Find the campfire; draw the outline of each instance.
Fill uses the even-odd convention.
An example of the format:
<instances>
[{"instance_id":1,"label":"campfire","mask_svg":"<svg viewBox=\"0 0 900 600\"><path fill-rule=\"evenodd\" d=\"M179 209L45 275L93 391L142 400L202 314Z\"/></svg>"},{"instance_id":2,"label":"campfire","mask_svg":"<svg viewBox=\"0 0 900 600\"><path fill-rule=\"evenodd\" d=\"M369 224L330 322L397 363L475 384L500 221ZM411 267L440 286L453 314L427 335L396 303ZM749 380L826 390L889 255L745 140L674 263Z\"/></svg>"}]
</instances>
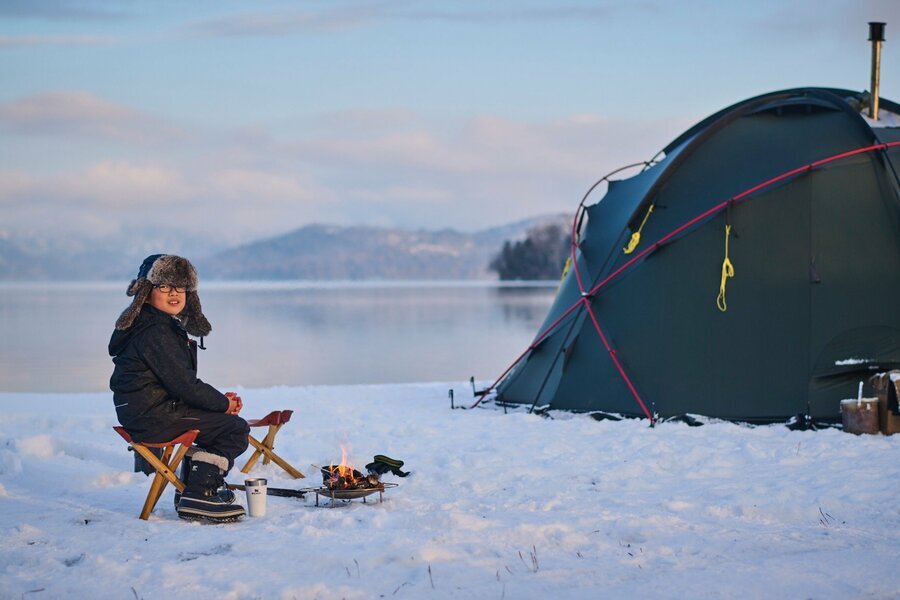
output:
<instances>
[{"instance_id":1,"label":"campfire","mask_svg":"<svg viewBox=\"0 0 900 600\"><path fill-rule=\"evenodd\" d=\"M365 474L356 469L349 463L347 449L342 445L342 456L340 464L320 467L323 481L322 488L312 490L316 495L316 503L318 507L318 498L320 494L330 498L333 506L335 500L351 500L360 497L365 503L365 497L375 492L379 492L379 501L381 501L385 487L396 487L396 484L385 483L381 481L379 474L372 472Z\"/></svg>"},{"instance_id":2,"label":"campfire","mask_svg":"<svg viewBox=\"0 0 900 600\"><path fill-rule=\"evenodd\" d=\"M375 490L383 488L379 475L374 473L364 475L350 464L348 457L348 448L342 443L341 448L341 462L337 465L331 465L321 468L324 488L330 491L345 491L370 489Z\"/></svg>"},{"instance_id":3,"label":"campfire","mask_svg":"<svg viewBox=\"0 0 900 600\"><path fill-rule=\"evenodd\" d=\"M373 473L366 475L348 465L341 464L339 465L332 465L321 468L323 480L323 486L329 491L342 491L368 489L378 489L383 487L379 475Z\"/></svg>"}]
</instances>

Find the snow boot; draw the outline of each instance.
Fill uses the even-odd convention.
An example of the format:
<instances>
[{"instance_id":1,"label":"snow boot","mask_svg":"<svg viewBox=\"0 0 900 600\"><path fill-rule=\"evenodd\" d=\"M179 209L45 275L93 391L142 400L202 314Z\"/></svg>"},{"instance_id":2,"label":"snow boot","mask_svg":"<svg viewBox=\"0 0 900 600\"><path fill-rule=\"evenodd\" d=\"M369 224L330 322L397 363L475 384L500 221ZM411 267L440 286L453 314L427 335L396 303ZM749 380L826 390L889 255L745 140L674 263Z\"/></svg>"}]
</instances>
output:
<instances>
[{"instance_id":1,"label":"snow boot","mask_svg":"<svg viewBox=\"0 0 900 600\"><path fill-rule=\"evenodd\" d=\"M224 457L203 451L197 451L192 457L186 487L179 500L177 510L179 517L189 520L202 520L216 523L235 522L245 515L244 507L222 499L218 491L224 484L224 474L228 464ZM232 502L235 497L231 494Z\"/></svg>"},{"instance_id":2,"label":"snow boot","mask_svg":"<svg viewBox=\"0 0 900 600\"><path fill-rule=\"evenodd\" d=\"M199 450L195 447L190 450L183 460L181 466L181 471L179 477L186 487L190 479L191 463L192 455ZM235 500L235 496L232 490L228 488L223 479L221 487L217 490L217 494L222 501L228 504L232 504ZM176 511L182 494L176 490L174 497L174 504Z\"/></svg>"}]
</instances>

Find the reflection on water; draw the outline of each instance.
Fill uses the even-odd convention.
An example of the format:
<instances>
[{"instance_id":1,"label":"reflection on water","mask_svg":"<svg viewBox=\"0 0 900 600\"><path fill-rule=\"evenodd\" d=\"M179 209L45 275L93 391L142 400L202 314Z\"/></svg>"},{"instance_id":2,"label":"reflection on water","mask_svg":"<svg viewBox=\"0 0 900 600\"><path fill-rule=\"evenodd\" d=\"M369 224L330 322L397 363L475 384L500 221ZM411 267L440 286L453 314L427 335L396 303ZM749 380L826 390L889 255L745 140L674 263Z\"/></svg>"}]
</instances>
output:
<instances>
[{"instance_id":1,"label":"reflection on water","mask_svg":"<svg viewBox=\"0 0 900 600\"><path fill-rule=\"evenodd\" d=\"M508 286L478 282L424 283L236 283L217 282L204 284L201 290L204 312L214 327L200 356L200 377L218 387L325 384L386 383L465 380L473 375L478 379L489 379L500 374L530 343L547 312L556 289L544 284ZM5 343L0 347L0 391L105 391L113 365L105 350L115 320L130 300L124 292L128 282L103 284L0 284L0 332Z\"/></svg>"}]
</instances>

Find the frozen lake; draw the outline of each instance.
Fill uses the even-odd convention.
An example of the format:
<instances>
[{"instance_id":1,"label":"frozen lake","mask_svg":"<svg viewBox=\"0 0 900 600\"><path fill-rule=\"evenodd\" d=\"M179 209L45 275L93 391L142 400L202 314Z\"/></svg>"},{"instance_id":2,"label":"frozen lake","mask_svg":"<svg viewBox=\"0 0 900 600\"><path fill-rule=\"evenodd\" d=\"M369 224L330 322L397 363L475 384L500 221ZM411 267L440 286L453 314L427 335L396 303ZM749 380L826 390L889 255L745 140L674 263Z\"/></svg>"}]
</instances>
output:
<instances>
[{"instance_id":1,"label":"frozen lake","mask_svg":"<svg viewBox=\"0 0 900 600\"><path fill-rule=\"evenodd\" d=\"M213 331L199 357L200 378L218 387L263 387L275 385L397 383L494 379L529 345L547 312L555 292L555 283L505 284L487 282L203 282L199 294ZM116 318L131 300L125 294L128 281L91 283L0 283L0 392L89 392L106 390L112 365L106 349Z\"/></svg>"}]
</instances>

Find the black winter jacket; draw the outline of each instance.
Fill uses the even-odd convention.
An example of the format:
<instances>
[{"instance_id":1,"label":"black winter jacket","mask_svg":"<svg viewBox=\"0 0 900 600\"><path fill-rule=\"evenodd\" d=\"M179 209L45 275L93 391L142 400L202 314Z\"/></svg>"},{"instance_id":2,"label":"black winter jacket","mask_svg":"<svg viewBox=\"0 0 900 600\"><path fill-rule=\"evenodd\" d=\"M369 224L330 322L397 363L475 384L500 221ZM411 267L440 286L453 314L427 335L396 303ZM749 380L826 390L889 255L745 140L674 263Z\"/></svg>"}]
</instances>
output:
<instances>
[{"instance_id":1,"label":"black winter jacket","mask_svg":"<svg viewBox=\"0 0 900 600\"><path fill-rule=\"evenodd\" d=\"M109 351L115 365L110 384L119 422L131 434L134 441L153 441L154 433L165 428L183 416L188 406L207 411L225 413L229 404L228 399L213 387L197 379L197 355L196 342L190 339L175 318L145 303L136 321L126 330L115 330L110 338Z\"/></svg>"}]
</instances>

